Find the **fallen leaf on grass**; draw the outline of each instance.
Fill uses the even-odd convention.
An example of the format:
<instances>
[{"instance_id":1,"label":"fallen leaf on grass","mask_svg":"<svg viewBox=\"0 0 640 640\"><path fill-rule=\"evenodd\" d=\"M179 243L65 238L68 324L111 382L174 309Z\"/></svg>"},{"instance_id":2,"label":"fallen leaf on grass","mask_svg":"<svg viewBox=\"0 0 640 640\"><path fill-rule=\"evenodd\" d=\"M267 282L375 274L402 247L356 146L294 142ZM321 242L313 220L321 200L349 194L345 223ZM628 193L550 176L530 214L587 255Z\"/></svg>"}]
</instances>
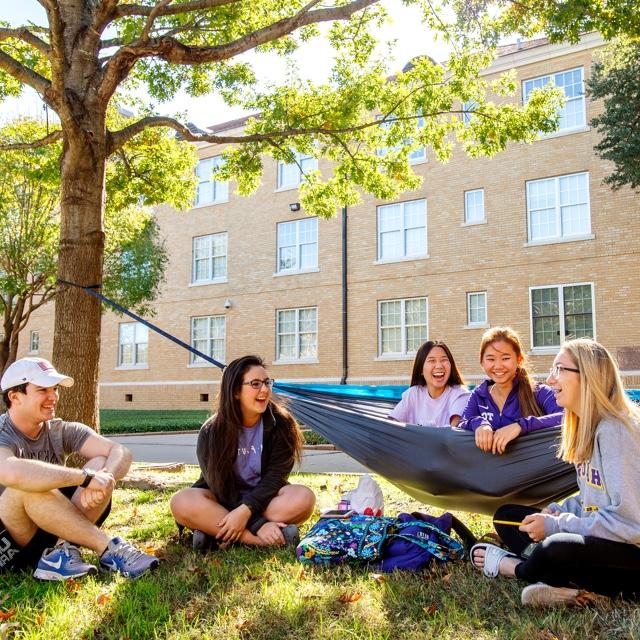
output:
<instances>
[{"instance_id":1,"label":"fallen leaf on grass","mask_svg":"<svg viewBox=\"0 0 640 640\"><path fill-rule=\"evenodd\" d=\"M450 572L442 577L441 581L444 585L449 586L451 581L452 575Z\"/></svg>"},{"instance_id":2,"label":"fallen leaf on grass","mask_svg":"<svg viewBox=\"0 0 640 640\"><path fill-rule=\"evenodd\" d=\"M157 556L158 554L157 550L154 547L150 546L146 546L143 550L145 553L150 555Z\"/></svg>"},{"instance_id":3,"label":"fallen leaf on grass","mask_svg":"<svg viewBox=\"0 0 640 640\"><path fill-rule=\"evenodd\" d=\"M339 596L338 600L343 603L353 603L358 601L363 598L362 593L358 592L354 592L350 593L344 593Z\"/></svg>"},{"instance_id":4,"label":"fallen leaf on grass","mask_svg":"<svg viewBox=\"0 0 640 640\"><path fill-rule=\"evenodd\" d=\"M15 608L12 608L5 611L0 611L0 621L4 622L12 617L16 614L16 612Z\"/></svg>"},{"instance_id":5,"label":"fallen leaf on grass","mask_svg":"<svg viewBox=\"0 0 640 640\"><path fill-rule=\"evenodd\" d=\"M379 583L381 583L385 582L386 578L385 578L384 574L377 573L373 573L369 575L372 579Z\"/></svg>"},{"instance_id":6,"label":"fallen leaf on grass","mask_svg":"<svg viewBox=\"0 0 640 640\"><path fill-rule=\"evenodd\" d=\"M305 580L306 578L306 574L303 567L300 567L297 574L296 578L300 581Z\"/></svg>"},{"instance_id":7,"label":"fallen leaf on grass","mask_svg":"<svg viewBox=\"0 0 640 640\"><path fill-rule=\"evenodd\" d=\"M435 615L435 614L438 610L438 606L434 603L427 607L423 607L423 610L426 615L431 616Z\"/></svg>"},{"instance_id":8,"label":"fallen leaf on grass","mask_svg":"<svg viewBox=\"0 0 640 640\"><path fill-rule=\"evenodd\" d=\"M106 592L103 592L98 595L96 599L96 603L99 605L103 605L103 606L111 602L112 598L112 595Z\"/></svg>"},{"instance_id":9,"label":"fallen leaf on grass","mask_svg":"<svg viewBox=\"0 0 640 640\"><path fill-rule=\"evenodd\" d=\"M36 614L36 622L38 626L42 626L44 623L46 619L46 614L43 612Z\"/></svg>"},{"instance_id":10,"label":"fallen leaf on grass","mask_svg":"<svg viewBox=\"0 0 640 640\"><path fill-rule=\"evenodd\" d=\"M197 575L204 575L205 571L201 568L197 566L191 565L185 568L187 572Z\"/></svg>"},{"instance_id":11,"label":"fallen leaf on grass","mask_svg":"<svg viewBox=\"0 0 640 640\"><path fill-rule=\"evenodd\" d=\"M549 629L545 629L541 631L541 636L540 636L542 640L559 640L559 638L554 632Z\"/></svg>"},{"instance_id":12,"label":"fallen leaf on grass","mask_svg":"<svg viewBox=\"0 0 640 640\"><path fill-rule=\"evenodd\" d=\"M249 623L249 620L245 619L240 619L235 625L237 629L241 630L245 628Z\"/></svg>"},{"instance_id":13,"label":"fallen leaf on grass","mask_svg":"<svg viewBox=\"0 0 640 640\"><path fill-rule=\"evenodd\" d=\"M65 587L69 593L74 593L80 590L81 586L79 582L73 579L68 579L70 580L65 581Z\"/></svg>"},{"instance_id":14,"label":"fallen leaf on grass","mask_svg":"<svg viewBox=\"0 0 640 640\"><path fill-rule=\"evenodd\" d=\"M5 623L0 624L0 640L7 640L9 631L13 628L17 628L19 626L18 623Z\"/></svg>"}]
</instances>

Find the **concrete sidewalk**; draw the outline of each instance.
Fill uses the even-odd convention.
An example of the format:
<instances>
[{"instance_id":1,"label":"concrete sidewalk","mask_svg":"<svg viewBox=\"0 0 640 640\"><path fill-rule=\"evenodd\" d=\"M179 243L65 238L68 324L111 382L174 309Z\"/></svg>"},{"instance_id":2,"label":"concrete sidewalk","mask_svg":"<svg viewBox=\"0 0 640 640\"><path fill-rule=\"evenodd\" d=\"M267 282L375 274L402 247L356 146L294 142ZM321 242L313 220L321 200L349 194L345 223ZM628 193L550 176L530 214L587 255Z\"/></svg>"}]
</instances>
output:
<instances>
[{"instance_id":1,"label":"concrete sidewalk","mask_svg":"<svg viewBox=\"0 0 640 640\"><path fill-rule=\"evenodd\" d=\"M113 436L107 436L132 450L134 462L166 463L173 462L182 462L188 464L197 464L196 449L197 433L180 433L170 434L148 434ZM313 473L367 473L368 469L341 451L318 449L304 449L302 464L299 471Z\"/></svg>"}]
</instances>

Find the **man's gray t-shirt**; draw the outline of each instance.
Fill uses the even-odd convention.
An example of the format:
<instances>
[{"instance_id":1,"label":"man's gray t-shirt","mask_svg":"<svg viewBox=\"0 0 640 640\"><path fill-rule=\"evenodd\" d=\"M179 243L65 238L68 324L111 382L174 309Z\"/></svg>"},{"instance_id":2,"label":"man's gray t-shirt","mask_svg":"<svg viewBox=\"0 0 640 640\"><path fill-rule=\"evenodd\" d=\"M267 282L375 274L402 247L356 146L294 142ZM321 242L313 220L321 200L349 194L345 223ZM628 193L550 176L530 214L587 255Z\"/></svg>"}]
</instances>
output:
<instances>
[{"instance_id":1,"label":"man's gray t-shirt","mask_svg":"<svg viewBox=\"0 0 640 640\"><path fill-rule=\"evenodd\" d=\"M10 449L16 458L39 460L53 464L64 465L68 455L79 451L87 438L94 432L84 424L75 422L66 422L57 418L47 421L35 439L29 438L17 429L11 420L8 413L0 414L0 448ZM0 484L0 495L5 487Z\"/></svg>"}]
</instances>

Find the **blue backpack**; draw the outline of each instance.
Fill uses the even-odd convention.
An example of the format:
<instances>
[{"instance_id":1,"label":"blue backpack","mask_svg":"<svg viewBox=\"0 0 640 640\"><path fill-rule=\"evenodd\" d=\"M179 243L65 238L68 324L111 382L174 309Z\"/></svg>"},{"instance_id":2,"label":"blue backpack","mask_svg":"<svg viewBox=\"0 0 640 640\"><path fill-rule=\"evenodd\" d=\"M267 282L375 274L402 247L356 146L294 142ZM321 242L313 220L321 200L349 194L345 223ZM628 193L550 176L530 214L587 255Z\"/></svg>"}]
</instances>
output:
<instances>
[{"instance_id":1,"label":"blue backpack","mask_svg":"<svg viewBox=\"0 0 640 640\"><path fill-rule=\"evenodd\" d=\"M463 557L463 546L447 534L451 530L452 514L444 514L439 518L417 513L413 515L401 514L396 518L356 515L349 519L320 519L300 542L296 550L297 556L301 563L326 565L357 562L377 564L382 571L392 571L396 569L420 570L434 557L442 561Z\"/></svg>"}]
</instances>

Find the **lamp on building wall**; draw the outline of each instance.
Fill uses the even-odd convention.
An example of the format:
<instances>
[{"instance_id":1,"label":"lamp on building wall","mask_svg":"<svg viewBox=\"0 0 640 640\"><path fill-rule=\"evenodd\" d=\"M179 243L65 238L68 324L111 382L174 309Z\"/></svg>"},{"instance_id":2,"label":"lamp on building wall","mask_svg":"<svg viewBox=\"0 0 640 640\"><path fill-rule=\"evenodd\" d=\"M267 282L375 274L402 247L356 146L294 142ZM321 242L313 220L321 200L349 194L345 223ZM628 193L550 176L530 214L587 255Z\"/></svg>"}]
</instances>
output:
<instances>
[{"instance_id":1,"label":"lamp on building wall","mask_svg":"<svg viewBox=\"0 0 640 640\"><path fill-rule=\"evenodd\" d=\"M299 202L294 202L289 204L289 207L292 212L296 212L300 210L301 206Z\"/></svg>"},{"instance_id":2,"label":"lamp on building wall","mask_svg":"<svg viewBox=\"0 0 640 640\"><path fill-rule=\"evenodd\" d=\"M225 309L229 309L233 307L233 300L229 298L226 298L223 304Z\"/></svg>"}]
</instances>

